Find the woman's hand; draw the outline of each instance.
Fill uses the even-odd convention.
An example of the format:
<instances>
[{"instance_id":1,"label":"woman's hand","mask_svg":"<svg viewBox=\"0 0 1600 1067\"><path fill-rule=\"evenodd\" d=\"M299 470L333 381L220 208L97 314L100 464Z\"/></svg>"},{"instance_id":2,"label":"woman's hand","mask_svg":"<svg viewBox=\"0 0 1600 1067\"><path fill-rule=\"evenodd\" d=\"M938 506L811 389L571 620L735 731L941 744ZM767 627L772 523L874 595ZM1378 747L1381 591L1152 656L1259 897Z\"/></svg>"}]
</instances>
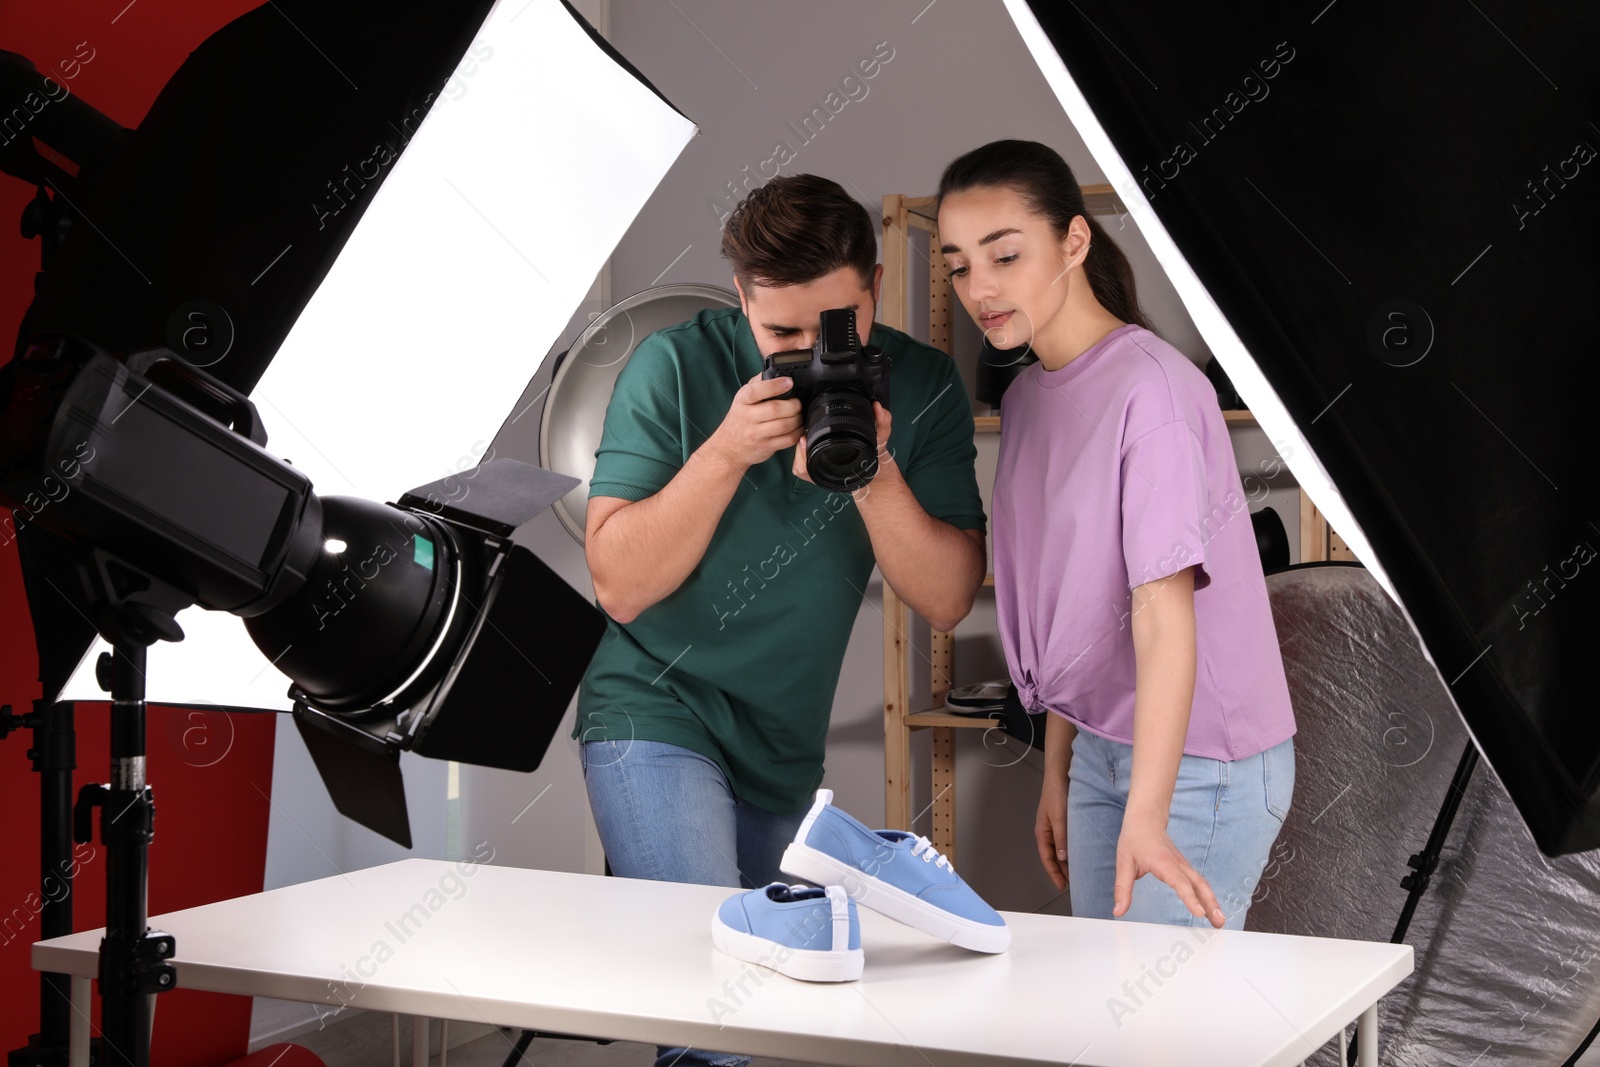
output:
<instances>
[{"instance_id":1,"label":"woman's hand","mask_svg":"<svg viewBox=\"0 0 1600 1067\"><path fill-rule=\"evenodd\" d=\"M1076 725L1062 715L1046 711L1039 726L1044 732L1045 770L1040 802L1036 819L1035 832L1041 863L1058 891L1068 887L1067 840L1068 794L1073 743L1077 732Z\"/></svg>"},{"instance_id":2,"label":"woman's hand","mask_svg":"<svg viewBox=\"0 0 1600 1067\"><path fill-rule=\"evenodd\" d=\"M1226 919L1209 884L1188 862L1169 836L1163 822L1131 816L1125 816L1117 847L1113 917L1122 917L1131 905L1134 882L1149 873L1173 888L1193 916L1208 918L1213 927L1222 928Z\"/></svg>"},{"instance_id":3,"label":"woman's hand","mask_svg":"<svg viewBox=\"0 0 1600 1067\"><path fill-rule=\"evenodd\" d=\"M1034 831L1042 865L1058 891L1065 890L1068 885L1067 842L1067 799L1065 783L1057 784L1047 777L1042 789Z\"/></svg>"},{"instance_id":4,"label":"woman's hand","mask_svg":"<svg viewBox=\"0 0 1600 1067\"><path fill-rule=\"evenodd\" d=\"M1192 915L1205 918L1220 929L1226 922L1211 887L1175 846L1166 829L1183 755L1193 697L1196 663L1194 599L1195 565L1168 577L1138 586L1133 590L1132 631L1136 662L1135 709L1129 792L1117 848L1113 917L1121 917L1131 906L1134 882L1149 873L1172 887Z\"/></svg>"}]
</instances>

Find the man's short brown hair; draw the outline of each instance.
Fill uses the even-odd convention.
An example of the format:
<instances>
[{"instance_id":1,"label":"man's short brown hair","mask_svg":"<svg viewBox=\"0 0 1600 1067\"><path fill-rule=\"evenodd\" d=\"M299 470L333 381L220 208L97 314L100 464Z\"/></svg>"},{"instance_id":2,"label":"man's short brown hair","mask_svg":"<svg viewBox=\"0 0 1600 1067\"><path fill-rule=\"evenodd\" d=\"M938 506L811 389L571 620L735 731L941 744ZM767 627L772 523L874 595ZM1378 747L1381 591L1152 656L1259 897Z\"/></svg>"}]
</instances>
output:
<instances>
[{"instance_id":1,"label":"man's short brown hair","mask_svg":"<svg viewBox=\"0 0 1600 1067\"><path fill-rule=\"evenodd\" d=\"M742 286L782 287L810 282L845 266L856 268L864 288L870 287L877 258L875 226L866 209L834 181L810 174L776 177L750 193L729 215L722 232L721 253L730 263Z\"/></svg>"}]
</instances>

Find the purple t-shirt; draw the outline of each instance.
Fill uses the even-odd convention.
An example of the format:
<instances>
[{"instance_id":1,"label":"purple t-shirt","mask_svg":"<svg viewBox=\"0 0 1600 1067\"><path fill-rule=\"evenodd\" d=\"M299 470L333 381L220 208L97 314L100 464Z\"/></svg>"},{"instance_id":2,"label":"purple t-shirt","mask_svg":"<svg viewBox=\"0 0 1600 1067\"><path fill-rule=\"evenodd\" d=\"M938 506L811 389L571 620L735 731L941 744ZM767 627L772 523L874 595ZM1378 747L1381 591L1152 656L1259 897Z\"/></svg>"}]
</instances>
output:
<instances>
[{"instance_id":1,"label":"purple t-shirt","mask_svg":"<svg viewBox=\"0 0 1600 1067\"><path fill-rule=\"evenodd\" d=\"M1093 733L1132 744L1136 667L1131 624L1132 588L1195 565L1196 679L1185 753L1230 761L1262 752L1295 734L1293 714L1249 509L1226 426L1209 380L1185 355L1139 325L1121 326L1058 371L1031 364L1005 392L1000 450L993 499L994 562L999 630L1012 677L1029 711L1053 710Z\"/></svg>"}]
</instances>

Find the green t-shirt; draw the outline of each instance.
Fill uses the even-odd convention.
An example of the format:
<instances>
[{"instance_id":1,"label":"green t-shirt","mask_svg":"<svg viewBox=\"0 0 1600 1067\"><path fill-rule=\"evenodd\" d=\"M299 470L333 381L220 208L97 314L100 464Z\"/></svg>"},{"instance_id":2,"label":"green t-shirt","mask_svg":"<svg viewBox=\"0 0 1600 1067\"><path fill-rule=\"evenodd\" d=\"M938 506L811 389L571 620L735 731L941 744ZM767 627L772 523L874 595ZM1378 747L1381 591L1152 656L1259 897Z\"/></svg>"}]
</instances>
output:
<instances>
[{"instance_id":1,"label":"green t-shirt","mask_svg":"<svg viewBox=\"0 0 1600 1067\"><path fill-rule=\"evenodd\" d=\"M575 736L583 741L647 739L686 747L718 762L738 799L780 814L802 810L822 780L826 731L844 653L875 561L865 526L849 494L831 493L793 475L791 448L747 469L698 565L678 589L625 625L610 620L580 688ZM723 420L736 391L763 366L747 321L738 309L716 309L644 338L620 373L608 407L589 494L639 501L660 491ZM960 375L949 356L890 328L875 324L869 340L890 358L892 430L889 446L913 494L926 512L962 530L986 528L975 472L974 424Z\"/></svg>"}]
</instances>

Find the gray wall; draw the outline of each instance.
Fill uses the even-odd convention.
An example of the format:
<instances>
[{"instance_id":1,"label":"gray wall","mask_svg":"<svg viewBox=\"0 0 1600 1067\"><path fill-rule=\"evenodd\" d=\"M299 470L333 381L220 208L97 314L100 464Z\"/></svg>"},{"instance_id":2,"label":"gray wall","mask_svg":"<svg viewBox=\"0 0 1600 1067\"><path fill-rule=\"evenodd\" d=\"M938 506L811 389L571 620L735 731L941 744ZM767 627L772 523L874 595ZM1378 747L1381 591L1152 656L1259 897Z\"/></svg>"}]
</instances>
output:
<instances>
[{"instance_id":1,"label":"gray wall","mask_svg":"<svg viewBox=\"0 0 1600 1067\"><path fill-rule=\"evenodd\" d=\"M1035 67L1000 0L896 0L869 4L829 0L784 5L731 0L611 0L609 39L701 130L641 213L610 262L610 294L618 299L660 283L699 282L732 287L719 253L720 215L761 178L763 161L794 154L781 173L814 172L837 180L877 214L885 193L928 194L945 163L967 149L1002 136L1041 140L1059 149L1086 185L1105 180ZM1066 910L1036 861L1031 832L1041 778L1036 758L977 730L958 734L958 866L999 908ZM562 736L533 777L463 769L462 841L493 840L498 861L570 869L599 869L573 743ZM876 574L854 628L835 699L825 779L840 804L870 824L881 825L884 810L881 586ZM1163 336L1201 363L1210 355L1132 223L1106 222L1135 263L1143 302ZM955 683L1002 677L1006 667L995 635L992 594L986 592L957 632ZM580 549L548 514L522 531L525 541L582 591L590 591ZM538 404L495 440L498 454L536 458ZM929 831L926 734L914 746L913 810L922 812L915 828ZM1242 462L1247 468L1271 453L1260 431L1235 431ZM1296 499L1290 482L1268 496L1295 535ZM871 79L843 82L875 50L892 56ZM982 436L979 466L986 491L993 470L995 435ZM815 108L829 116L804 139L795 130ZM534 401L548 383L548 368L531 383L518 409ZM926 660L913 676L926 702ZM928 635L924 623L911 634L920 651ZM513 825L509 820L537 796L539 800ZM604 155L591 155L582 165L605 166Z\"/></svg>"}]
</instances>

